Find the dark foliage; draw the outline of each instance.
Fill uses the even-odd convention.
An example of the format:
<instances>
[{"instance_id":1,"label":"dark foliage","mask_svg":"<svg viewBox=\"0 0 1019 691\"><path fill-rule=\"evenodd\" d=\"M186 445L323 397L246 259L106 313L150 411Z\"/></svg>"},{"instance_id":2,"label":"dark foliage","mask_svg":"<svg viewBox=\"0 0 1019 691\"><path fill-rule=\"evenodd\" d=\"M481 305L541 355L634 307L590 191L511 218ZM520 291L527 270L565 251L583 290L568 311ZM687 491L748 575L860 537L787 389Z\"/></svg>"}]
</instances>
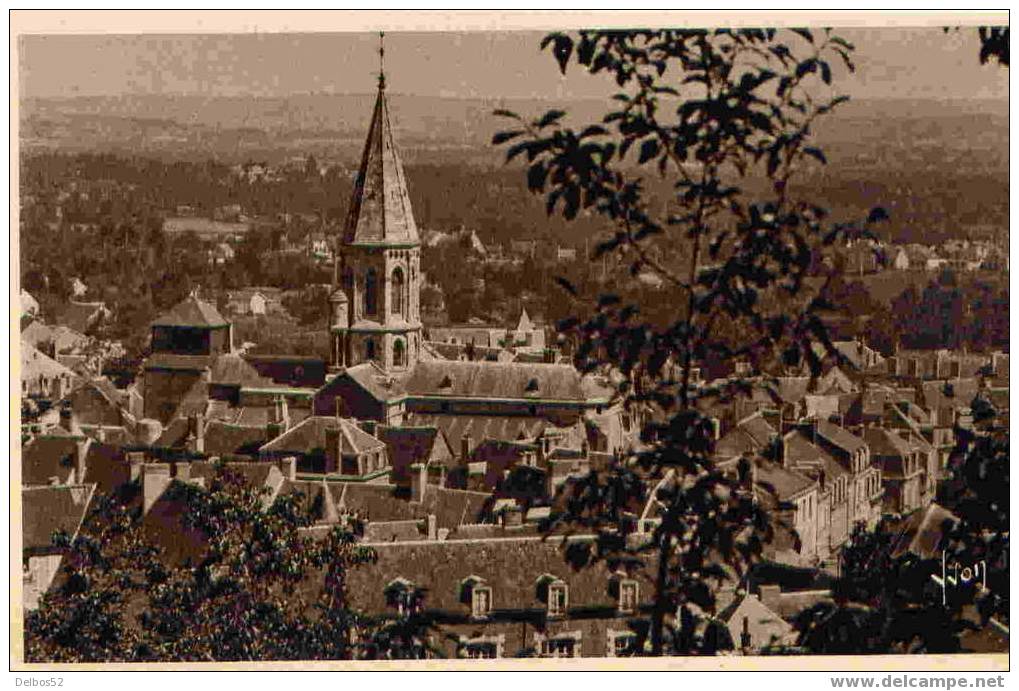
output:
<instances>
[{"instance_id":1,"label":"dark foliage","mask_svg":"<svg viewBox=\"0 0 1019 691\"><path fill-rule=\"evenodd\" d=\"M603 558L652 582L655 602L647 630L652 654L714 652L707 619L714 610L713 583L740 576L768 538L770 525L755 497L747 471L725 474L712 461L713 424L704 411L710 403L728 399L747 388L740 380L710 391L694 385L693 369L707 360L749 359L761 372L779 355L786 364L820 366L812 342L829 343L818 310L828 306L824 293L835 274L829 275L818 292L805 285L816 249L869 234L866 225L884 220L884 211L874 209L865 225L830 224L826 210L797 194L790 182L806 165L823 165L826 157L811 139L814 123L846 99L815 100L811 85L832 83L831 58L851 67L851 45L835 34L797 29L784 34L771 30L582 31L579 36L553 33L543 41L564 73L572 62L591 73L612 75L620 90L602 121L577 129L563 126L564 111L553 110L532 121L505 111L515 129L496 135L492 143L508 145L507 159L526 159L528 188L545 198L547 211L571 220L588 213L609 220L614 233L595 247L592 258L615 257L628 269L629 281L649 274L666 287L657 298L668 307L663 319L647 319L645 305L620 289L594 298L589 319L571 316L558 325L576 345L575 362L584 372L601 373L615 382L618 399L641 421L643 446L608 471L569 482L557 500L555 526L598 533L593 547L567 549L567 558L577 565ZM657 177L672 186L667 205L651 203L647 181ZM589 298L567 279L561 280L576 316ZM652 505L653 532L637 533L637 516ZM753 177L769 181L765 188L746 184Z\"/></svg>"},{"instance_id":2,"label":"dark foliage","mask_svg":"<svg viewBox=\"0 0 1019 691\"><path fill-rule=\"evenodd\" d=\"M356 546L352 534L338 527L318 541L299 531L310 523L297 495L281 496L265 507L266 490L253 488L224 467L208 487L175 482L167 490L164 500L182 506L182 525L204 545L196 559L169 558L147 531L138 507L140 487L128 484L117 496L100 497L75 540L56 539L65 552L58 585L44 596L38 609L29 613L24 626L27 661L200 661L346 659L357 655L352 633L366 624L346 606L345 571L375 557L372 550Z\"/></svg>"}]
</instances>

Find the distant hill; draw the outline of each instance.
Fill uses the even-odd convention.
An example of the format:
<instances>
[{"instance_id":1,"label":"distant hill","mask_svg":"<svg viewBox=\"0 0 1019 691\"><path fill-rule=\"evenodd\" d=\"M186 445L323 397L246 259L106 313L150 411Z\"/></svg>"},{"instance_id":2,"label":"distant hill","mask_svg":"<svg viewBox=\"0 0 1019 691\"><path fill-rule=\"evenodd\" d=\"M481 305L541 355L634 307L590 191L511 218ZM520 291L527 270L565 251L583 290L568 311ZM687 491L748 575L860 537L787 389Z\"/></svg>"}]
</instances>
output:
<instances>
[{"instance_id":1,"label":"distant hill","mask_svg":"<svg viewBox=\"0 0 1019 691\"><path fill-rule=\"evenodd\" d=\"M212 155L222 158L243 158L251 152L273 157L311 150L317 156L356 157L371 111L374 94L335 95L309 94L286 98L167 96L84 97L68 99L29 99L21 103L21 140L27 152L39 148L87 151L127 148L171 156ZM819 122L818 134L825 146L853 148L857 154L929 148L976 151L1001 151L992 163L1007 167L1008 103L1003 101L872 101L851 101ZM458 99L391 94L390 101L397 136L408 155L440 150L470 152L471 161L498 161L500 157L488 147L493 133L505 126L505 120L492 114L496 107L534 116L553 106L564 109L576 122L590 122L606 111L609 102L598 100L570 101Z\"/></svg>"},{"instance_id":2,"label":"distant hill","mask_svg":"<svg viewBox=\"0 0 1019 691\"><path fill-rule=\"evenodd\" d=\"M873 205L884 205L893 214L887 238L906 242L975 234L1008 235L1008 102L1002 101L860 100L849 102L818 122L816 133L830 164L812 171L806 182L842 218L860 217ZM103 152L168 160L218 160L226 164L254 160L275 163L301 153L351 169L357 165L375 94L337 95L313 94L286 98L166 96L87 97L67 99L29 99L20 104L22 154ZM508 183L527 198L522 177L504 169L504 149L490 146L492 134L509 124L492 113L498 107L534 117L553 106L568 111L568 121L587 124L611 107L608 101L496 100L439 98L390 94L393 122L413 190L421 201L416 207L435 219L448 220L442 210L449 189L457 189L474 200L465 221L482 223L499 209L482 212L483 206L507 204ZM440 179L448 187L436 191ZM491 172L479 176L477 167Z\"/></svg>"}]
</instances>

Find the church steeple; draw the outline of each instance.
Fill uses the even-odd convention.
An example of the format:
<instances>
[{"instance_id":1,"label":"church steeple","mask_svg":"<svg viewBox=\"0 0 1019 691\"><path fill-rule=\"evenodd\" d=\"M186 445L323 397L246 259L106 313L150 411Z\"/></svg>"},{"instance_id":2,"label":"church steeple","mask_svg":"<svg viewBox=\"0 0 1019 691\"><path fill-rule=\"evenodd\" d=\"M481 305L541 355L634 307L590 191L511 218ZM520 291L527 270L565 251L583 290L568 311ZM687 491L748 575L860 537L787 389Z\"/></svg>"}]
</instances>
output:
<instances>
[{"instance_id":1,"label":"church steeple","mask_svg":"<svg viewBox=\"0 0 1019 691\"><path fill-rule=\"evenodd\" d=\"M389 114L383 59L384 55L380 34L378 91L344 230L339 247L338 288L331 299L333 307L333 360L336 367L351 366L371 361L386 369L407 370L416 364L420 350L420 242L411 206L403 167L395 146Z\"/></svg>"},{"instance_id":2,"label":"church steeple","mask_svg":"<svg viewBox=\"0 0 1019 691\"><path fill-rule=\"evenodd\" d=\"M373 245L417 245L419 241L418 233L411 206L402 163L395 146L385 89L386 85L383 61L384 51L380 43L380 67L377 96L345 227L343 239L344 244Z\"/></svg>"}]
</instances>

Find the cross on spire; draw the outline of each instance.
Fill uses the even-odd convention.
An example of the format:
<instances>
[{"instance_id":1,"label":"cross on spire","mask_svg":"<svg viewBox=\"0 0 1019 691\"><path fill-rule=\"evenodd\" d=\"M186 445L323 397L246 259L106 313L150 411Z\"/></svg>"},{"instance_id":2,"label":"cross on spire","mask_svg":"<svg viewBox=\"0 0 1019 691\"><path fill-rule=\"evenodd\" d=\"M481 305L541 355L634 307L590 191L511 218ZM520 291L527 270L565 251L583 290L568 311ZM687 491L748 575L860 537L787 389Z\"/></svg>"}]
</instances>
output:
<instances>
[{"instance_id":1,"label":"cross on spire","mask_svg":"<svg viewBox=\"0 0 1019 691\"><path fill-rule=\"evenodd\" d=\"M380 67L378 81L379 79L379 89L384 91L385 87L384 60L384 32L380 31L379 34L379 49L378 49L380 61Z\"/></svg>"}]
</instances>

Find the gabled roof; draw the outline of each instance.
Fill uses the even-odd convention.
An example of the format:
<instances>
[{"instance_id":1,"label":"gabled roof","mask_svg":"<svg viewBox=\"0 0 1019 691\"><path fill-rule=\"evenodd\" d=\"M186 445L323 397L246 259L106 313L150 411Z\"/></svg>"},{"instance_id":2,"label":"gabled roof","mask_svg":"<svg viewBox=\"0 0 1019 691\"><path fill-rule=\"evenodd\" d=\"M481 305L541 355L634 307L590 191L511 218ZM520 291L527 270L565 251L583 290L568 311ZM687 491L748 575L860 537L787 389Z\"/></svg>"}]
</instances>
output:
<instances>
[{"instance_id":1,"label":"gabled roof","mask_svg":"<svg viewBox=\"0 0 1019 691\"><path fill-rule=\"evenodd\" d=\"M795 639L795 632L792 626L783 620L781 616L763 604L757 596L740 594L718 616L719 620L726 624L735 647L740 647L744 619L746 620L751 646L755 648L762 648L771 645L785 645L793 643Z\"/></svg>"},{"instance_id":2,"label":"gabled roof","mask_svg":"<svg viewBox=\"0 0 1019 691\"><path fill-rule=\"evenodd\" d=\"M416 463L427 463L432 456L436 446L439 446L438 452L446 457L448 467L453 467L454 455L443 433L437 427L431 426L412 427L378 426L377 437L386 445L388 458L392 467L406 467Z\"/></svg>"},{"instance_id":3,"label":"gabled roof","mask_svg":"<svg viewBox=\"0 0 1019 691\"><path fill-rule=\"evenodd\" d=\"M203 301L192 295L176 305L152 322L152 326L171 326L203 328L213 328L226 327L228 323L213 305L207 302Z\"/></svg>"},{"instance_id":4,"label":"gabled roof","mask_svg":"<svg viewBox=\"0 0 1019 691\"><path fill-rule=\"evenodd\" d=\"M22 342L21 347L21 380L27 380L43 376L50 378L62 376L73 378L78 378L73 372L28 343Z\"/></svg>"},{"instance_id":5,"label":"gabled roof","mask_svg":"<svg viewBox=\"0 0 1019 691\"><path fill-rule=\"evenodd\" d=\"M351 420L327 416L312 416L260 448L260 453L293 453L308 454L317 449L326 449L326 430L341 430L344 438L344 449L351 453L360 453L377 450L385 447L384 443L361 429Z\"/></svg>"},{"instance_id":6,"label":"gabled roof","mask_svg":"<svg viewBox=\"0 0 1019 691\"><path fill-rule=\"evenodd\" d=\"M415 245L420 242L411 206L403 167L395 146L384 88L380 87L372 116L350 205L343 238L345 244L400 245Z\"/></svg>"},{"instance_id":7,"label":"gabled roof","mask_svg":"<svg viewBox=\"0 0 1019 691\"><path fill-rule=\"evenodd\" d=\"M22 488L22 512L23 550L47 550L53 548L52 539L54 532L61 531L73 538L77 534L96 489L96 484L87 484Z\"/></svg>"}]
</instances>

